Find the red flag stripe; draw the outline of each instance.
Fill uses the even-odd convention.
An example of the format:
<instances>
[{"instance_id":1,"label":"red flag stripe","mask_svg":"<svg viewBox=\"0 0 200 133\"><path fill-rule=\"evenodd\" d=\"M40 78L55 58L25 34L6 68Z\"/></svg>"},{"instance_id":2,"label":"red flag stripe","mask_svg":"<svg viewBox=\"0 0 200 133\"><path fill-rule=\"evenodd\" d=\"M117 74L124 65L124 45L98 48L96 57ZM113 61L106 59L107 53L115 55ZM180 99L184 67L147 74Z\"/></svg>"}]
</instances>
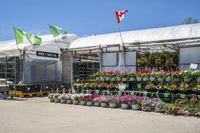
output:
<instances>
[{"instance_id":1,"label":"red flag stripe","mask_svg":"<svg viewBox=\"0 0 200 133\"><path fill-rule=\"evenodd\" d=\"M115 12L118 25L120 22L121 22L124 17L124 16L128 11L129 10L126 10L122 11L117 11Z\"/></svg>"}]
</instances>

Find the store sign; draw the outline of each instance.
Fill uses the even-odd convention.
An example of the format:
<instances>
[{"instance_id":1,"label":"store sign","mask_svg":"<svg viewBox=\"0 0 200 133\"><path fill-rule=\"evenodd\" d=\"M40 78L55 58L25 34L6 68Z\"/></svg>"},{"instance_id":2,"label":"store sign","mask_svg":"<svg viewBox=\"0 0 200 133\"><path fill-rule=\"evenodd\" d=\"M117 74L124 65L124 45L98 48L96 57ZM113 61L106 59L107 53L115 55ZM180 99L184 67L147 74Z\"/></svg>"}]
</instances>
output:
<instances>
[{"instance_id":1,"label":"store sign","mask_svg":"<svg viewBox=\"0 0 200 133\"><path fill-rule=\"evenodd\" d=\"M197 69L198 65L199 64L192 64L194 63L190 64L190 69Z\"/></svg>"},{"instance_id":2,"label":"store sign","mask_svg":"<svg viewBox=\"0 0 200 133\"><path fill-rule=\"evenodd\" d=\"M36 55L38 56L47 57L54 58L58 58L58 54L57 53L53 53L40 51L36 51Z\"/></svg>"}]
</instances>

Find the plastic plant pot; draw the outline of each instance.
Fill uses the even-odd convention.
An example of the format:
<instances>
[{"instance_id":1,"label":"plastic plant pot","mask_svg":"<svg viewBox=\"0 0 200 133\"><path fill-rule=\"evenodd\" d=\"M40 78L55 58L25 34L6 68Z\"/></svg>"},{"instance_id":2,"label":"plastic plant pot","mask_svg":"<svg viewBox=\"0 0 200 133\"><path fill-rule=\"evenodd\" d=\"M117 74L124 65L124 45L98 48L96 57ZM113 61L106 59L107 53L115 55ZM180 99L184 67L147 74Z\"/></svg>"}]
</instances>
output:
<instances>
[{"instance_id":1,"label":"plastic plant pot","mask_svg":"<svg viewBox=\"0 0 200 133\"><path fill-rule=\"evenodd\" d=\"M85 104L88 106L92 106L94 104L90 101L89 101Z\"/></svg>"},{"instance_id":2,"label":"plastic plant pot","mask_svg":"<svg viewBox=\"0 0 200 133\"><path fill-rule=\"evenodd\" d=\"M50 102L54 102L54 98L50 98Z\"/></svg>"},{"instance_id":3,"label":"plastic plant pot","mask_svg":"<svg viewBox=\"0 0 200 133\"><path fill-rule=\"evenodd\" d=\"M109 103L109 107L112 108L117 108L117 104L115 103Z\"/></svg>"},{"instance_id":4,"label":"plastic plant pot","mask_svg":"<svg viewBox=\"0 0 200 133\"><path fill-rule=\"evenodd\" d=\"M155 107L155 110L154 111L158 113L160 113L162 111L160 107Z\"/></svg>"},{"instance_id":5,"label":"plastic plant pot","mask_svg":"<svg viewBox=\"0 0 200 133\"><path fill-rule=\"evenodd\" d=\"M67 103L66 102L66 100L64 99L62 99L60 100L61 104Z\"/></svg>"},{"instance_id":6,"label":"plastic plant pot","mask_svg":"<svg viewBox=\"0 0 200 133\"><path fill-rule=\"evenodd\" d=\"M128 109L129 107L129 105L127 104L121 104L121 108L124 109Z\"/></svg>"},{"instance_id":7,"label":"plastic plant pot","mask_svg":"<svg viewBox=\"0 0 200 133\"><path fill-rule=\"evenodd\" d=\"M143 104L142 109L143 111L148 112L152 111L152 107L148 105L146 105L144 106Z\"/></svg>"},{"instance_id":8,"label":"plastic plant pot","mask_svg":"<svg viewBox=\"0 0 200 133\"><path fill-rule=\"evenodd\" d=\"M72 104L72 100L69 99L65 102L68 104Z\"/></svg>"},{"instance_id":9,"label":"plastic plant pot","mask_svg":"<svg viewBox=\"0 0 200 133\"><path fill-rule=\"evenodd\" d=\"M100 105L100 103L99 102L95 102L94 105L94 106L99 107Z\"/></svg>"},{"instance_id":10,"label":"plastic plant pot","mask_svg":"<svg viewBox=\"0 0 200 133\"><path fill-rule=\"evenodd\" d=\"M101 107L106 108L107 106L107 104L105 103L101 103Z\"/></svg>"},{"instance_id":11,"label":"plastic plant pot","mask_svg":"<svg viewBox=\"0 0 200 133\"><path fill-rule=\"evenodd\" d=\"M132 110L139 110L140 109L140 105L138 104L132 104L131 108L132 106Z\"/></svg>"},{"instance_id":12,"label":"plastic plant pot","mask_svg":"<svg viewBox=\"0 0 200 133\"><path fill-rule=\"evenodd\" d=\"M59 103L60 101L60 99L56 98L54 100L55 103Z\"/></svg>"},{"instance_id":13,"label":"plastic plant pot","mask_svg":"<svg viewBox=\"0 0 200 133\"><path fill-rule=\"evenodd\" d=\"M80 101L80 105L86 105L86 101Z\"/></svg>"},{"instance_id":14,"label":"plastic plant pot","mask_svg":"<svg viewBox=\"0 0 200 133\"><path fill-rule=\"evenodd\" d=\"M78 105L79 101L78 100L74 100L73 103L74 105Z\"/></svg>"}]
</instances>

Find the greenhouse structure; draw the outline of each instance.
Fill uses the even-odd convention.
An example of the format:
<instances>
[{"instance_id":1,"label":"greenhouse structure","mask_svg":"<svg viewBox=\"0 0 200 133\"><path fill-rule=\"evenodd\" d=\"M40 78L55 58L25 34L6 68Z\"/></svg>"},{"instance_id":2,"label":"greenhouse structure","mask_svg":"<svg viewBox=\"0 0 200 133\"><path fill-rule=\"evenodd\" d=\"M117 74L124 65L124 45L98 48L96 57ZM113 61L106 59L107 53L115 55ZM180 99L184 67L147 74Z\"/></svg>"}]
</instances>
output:
<instances>
[{"instance_id":1,"label":"greenhouse structure","mask_svg":"<svg viewBox=\"0 0 200 133\"><path fill-rule=\"evenodd\" d=\"M6 41L0 42L0 78L5 79L9 81L13 81L13 83L18 83L25 84L37 82L62 82L63 77L62 76L62 49L66 49L72 41L76 39L77 37L78 36L71 34L66 35L68 36L63 36L62 38L58 39L55 40L52 35L43 35L42 38L43 42L41 46L37 47L32 46L28 41L24 44L18 44L17 46L15 40Z\"/></svg>"},{"instance_id":2,"label":"greenhouse structure","mask_svg":"<svg viewBox=\"0 0 200 133\"><path fill-rule=\"evenodd\" d=\"M117 71L117 70L129 72L137 70L148 70L159 71L163 70L167 71L186 70L190 69L190 65L193 64L197 65L196 69L200 69L199 62L200 64L200 52L199 54L200 46L200 24L190 24L186 25L183 25L140 30L121 32L121 38L119 33L112 33L108 34L96 35L85 37L81 37L72 42L67 50L68 53L71 52L74 60L73 62L79 62L80 66L74 65L75 69L80 70L73 73L74 76L84 77L84 74L92 73L95 71ZM82 69L87 66L84 62L90 62L90 66L82 73ZM91 65L92 61L95 65ZM95 70L91 68L97 69Z\"/></svg>"},{"instance_id":3,"label":"greenhouse structure","mask_svg":"<svg viewBox=\"0 0 200 133\"><path fill-rule=\"evenodd\" d=\"M37 47L33 47L28 44L21 46L16 44L15 40L0 42L1 49L0 54L0 78L4 78L15 83L53 82L58 82L71 83L76 79L83 79L98 71L122 71L131 72L137 70L148 70L159 71L163 70L168 71L185 70L190 69L191 63L198 65L196 69L200 69L199 65L200 63L200 24L190 24L186 25L182 25L149 29L128 31L126 32L121 32L121 38L119 32L99 35L94 35L86 37L78 37L73 34L68 34L61 38L56 40L50 35L46 35L42 36L43 42L41 46Z\"/></svg>"}]
</instances>

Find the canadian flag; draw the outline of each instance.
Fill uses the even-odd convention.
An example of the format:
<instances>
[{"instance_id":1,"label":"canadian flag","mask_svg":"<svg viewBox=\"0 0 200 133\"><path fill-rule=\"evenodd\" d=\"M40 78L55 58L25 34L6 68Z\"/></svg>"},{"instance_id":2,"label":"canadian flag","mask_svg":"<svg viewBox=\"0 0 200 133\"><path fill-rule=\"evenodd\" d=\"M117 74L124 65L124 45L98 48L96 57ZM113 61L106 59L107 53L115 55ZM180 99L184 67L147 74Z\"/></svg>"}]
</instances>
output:
<instances>
[{"instance_id":1,"label":"canadian flag","mask_svg":"<svg viewBox=\"0 0 200 133\"><path fill-rule=\"evenodd\" d=\"M128 11L129 10L124 10L122 11L117 11L115 12L118 25L122 20L123 20L125 15Z\"/></svg>"}]
</instances>

